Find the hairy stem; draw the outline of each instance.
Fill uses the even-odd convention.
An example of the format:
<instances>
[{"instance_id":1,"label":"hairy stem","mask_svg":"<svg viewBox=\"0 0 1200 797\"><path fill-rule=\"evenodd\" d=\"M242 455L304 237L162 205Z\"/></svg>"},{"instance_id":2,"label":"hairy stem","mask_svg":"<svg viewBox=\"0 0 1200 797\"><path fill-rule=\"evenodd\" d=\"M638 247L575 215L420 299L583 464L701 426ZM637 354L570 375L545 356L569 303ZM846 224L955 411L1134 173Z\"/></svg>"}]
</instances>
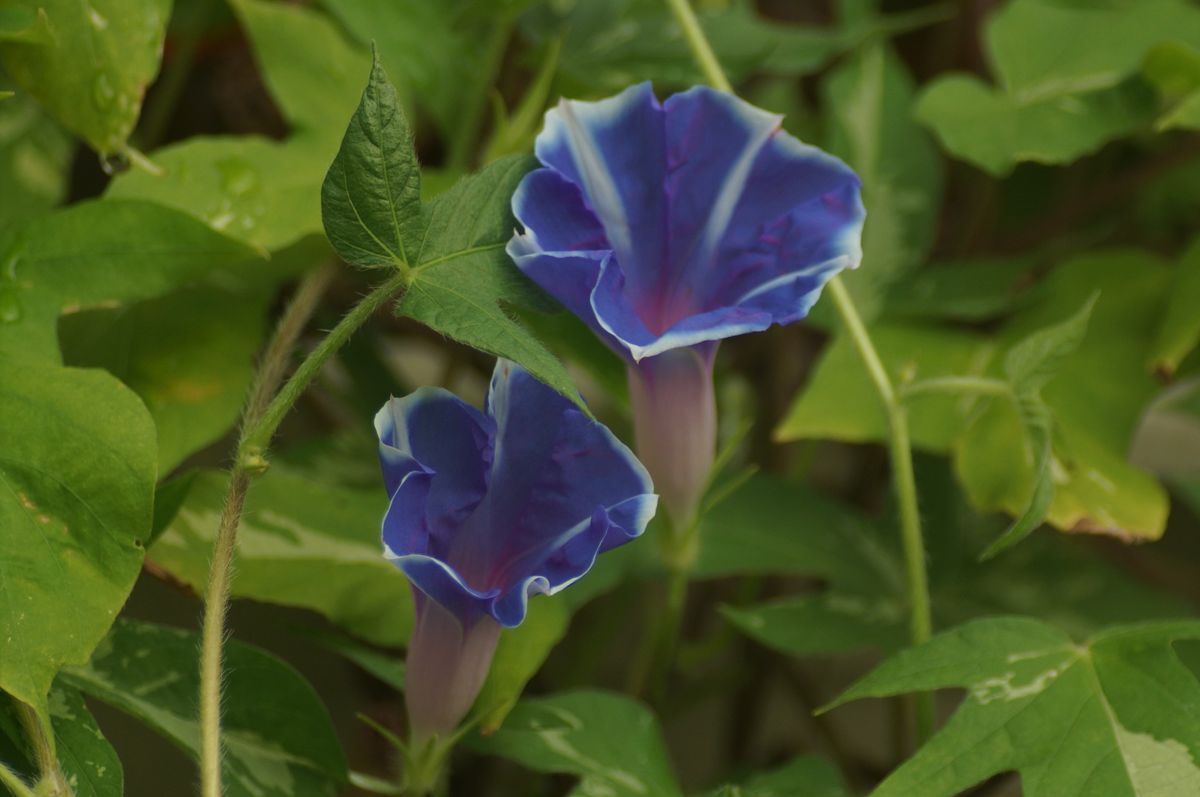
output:
<instances>
[{"instance_id":1,"label":"hairy stem","mask_svg":"<svg viewBox=\"0 0 1200 797\"><path fill-rule=\"evenodd\" d=\"M0 786L4 786L16 797L36 797L35 793L18 774L14 772L0 761Z\"/></svg>"},{"instance_id":2,"label":"hairy stem","mask_svg":"<svg viewBox=\"0 0 1200 797\"><path fill-rule=\"evenodd\" d=\"M200 668L201 779L203 797L218 797L221 793L220 768L220 703L222 650L237 532L249 484L256 471L252 463L247 463L240 446L233 466L214 546L205 598L205 611L202 629ZM242 415L242 436L259 421L268 406L268 401L282 380L292 349L320 300L334 273L334 266L329 264L311 273L304 279L280 320L264 353Z\"/></svg>"},{"instance_id":3,"label":"hairy stem","mask_svg":"<svg viewBox=\"0 0 1200 797\"><path fill-rule=\"evenodd\" d=\"M59 764L51 728L47 722L43 722L41 718L33 708L18 700L14 703L19 721L34 751L37 766L41 777L38 792L53 797L70 797L73 793Z\"/></svg>"},{"instance_id":4,"label":"hairy stem","mask_svg":"<svg viewBox=\"0 0 1200 797\"><path fill-rule=\"evenodd\" d=\"M391 299L395 298L405 290L410 280L409 271L403 270L369 293L326 335L312 352L300 365L266 407L257 421L247 424L239 449L241 456L259 456L290 409L327 360L343 346L362 324Z\"/></svg>"},{"instance_id":5,"label":"hairy stem","mask_svg":"<svg viewBox=\"0 0 1200 797\"><path fill-rule=\"evenodd\" d=\"M915 645L928 641L932 633L932 621L925 552L918 507L907 414L849 293L839 278L835 277L828 284L829 293L865 365L885 410L889 429L889 448L894 489L898 503L901 537L907 579L910 614L910 640ZM933 699L931 693L920 693L916 699L917 740L920 744L931 735L933 726Z\"/></svg>"}]
</instances>

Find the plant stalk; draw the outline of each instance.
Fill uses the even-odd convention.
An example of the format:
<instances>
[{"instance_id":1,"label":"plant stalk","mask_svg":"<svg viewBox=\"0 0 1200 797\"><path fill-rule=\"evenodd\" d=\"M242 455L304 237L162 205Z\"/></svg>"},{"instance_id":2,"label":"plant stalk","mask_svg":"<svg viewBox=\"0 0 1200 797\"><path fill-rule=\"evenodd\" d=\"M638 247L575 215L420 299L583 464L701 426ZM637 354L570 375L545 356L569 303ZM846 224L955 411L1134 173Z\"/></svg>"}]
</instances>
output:
<instances>
[{"instance_id":1,"label":"plant stalk","mask_svg":"<svg viewBox=\"0 0 1200 797\"><path fill-rule=\"evenodd\" d=\"M926 641L932 636L932 617L924 545L919 514L907 414L876 349L847 289L838 276L828 282L828 291L864 363L884 407L889 427L889 448L894 489L898 503L901 537L907 579L910 614L910 640L914 646ZM916 729L918 745L922 743L932 734L934 715L933 697L931 693L919 693L916 697Z\"/></svg>"},{"instance_id":2,"label":"plant stalk","mask_svg":"<svg viewBox=\"0 0 1200 797\"><path fill-rule=\"evenodd\" d=\"M899 504L900 526L907 575L910 609L910 637L914 645L928 640L933 632L925 554L918 508L906 411L847 290L839 278L835 277L828 284L828 290L860 354L884 406L889 426L889 447L892 463L893 482ZM665 0L682 29L697 62L709 83L718 89L732 93L733 89L687 0ZM920 744L931 735L933 724L933 701L930 692L916 695L917 740Z\"/></svg>"},{"instance_id":3,"label":"plant stalk","mask_svg":"<svg viewBox=\"0 0 1200 797\"><path fill-rule=\"evenodd\" d=\"M968 395L1003 397L1012 397L1012 389L1009 384L1001 380L983 377L959 376L948 376L921 380L899 386L898 393L903 401L915 396L930 394L949 394L957 396Z\"/></svg>"},{"instance_id":4,"label":"plant stalk","mask_svg":"<svg viewBox=\"0 0 1200 797\"><path fill-rule=\"evenodd\" d=\"M201 636L199 709L201 730L200 747L201 790L204 797L220 797L222 789L220 775L220 712L222 653L237 530L251 479L265 468L265 460L251 461L242 455L248 430L256 427L269 407L268 401L280 384L296 341L316 308L335 271L333 264L328 264L306 276L281 318L264 353L243 411L242 422L242 439L233 465L213 551L205 597L205 610Z\"/></svg>"},{"instance_id":5,"label":"plant stalk","mask_svg":"<svg viewBox=\"0 0 1200 797\"><path fill-rule=\"evenodd\" d=\"M18 774L14 772L1 762L0 765L0 785L5 787L16 797L37 797L35 793Z\"/></svg>"},{"instance_id":6,"label":"plant stalk","mask_svg":"<svg viewBox=\"0 0 1200 797\"><path fill-rule=\"evenodd\" d=\"M722 68L688 0L666 0L667 4L674 15L682 30L695 59L709 84L722 91L734 93L733 88Z\"/></svg>"},{"instance_id":7,"label":"plant stalk","mask_svg":"<svg viewBox=\"0 0 1200 797\"><path fill-rule=\"evenodd\" d=\"M61 768L58 759L51 727L45 723L34 709L17 699L14 704L19 721L33 749L41 781L35 793L46 794L52 797L72 797L73 793Z\"/></svg>"}]
</instances>

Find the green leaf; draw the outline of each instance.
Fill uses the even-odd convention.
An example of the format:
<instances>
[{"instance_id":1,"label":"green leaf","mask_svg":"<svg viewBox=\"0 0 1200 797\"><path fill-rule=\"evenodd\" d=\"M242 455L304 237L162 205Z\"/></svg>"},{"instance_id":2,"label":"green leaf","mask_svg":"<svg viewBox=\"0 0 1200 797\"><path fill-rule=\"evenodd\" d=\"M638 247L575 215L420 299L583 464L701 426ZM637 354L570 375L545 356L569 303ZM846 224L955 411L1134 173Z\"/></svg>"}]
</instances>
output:
<instances>
[{"instance_id":1,"label":"green leaf","mask_svg":"<svg viewBox=\"0 0 1200 797\"><path fill-rule=\"evenodd\" d=\"M737 785L726 785L708 793L705 797L846 797L847 792L835 767L825 760L811 756L801 756L772 771L757 773L744 782Z\"/></svg>"},{"instance_id":2,"label":"green leaf","mask_svg":"<svg viewBox=\"0 0 1200 797\"><path fill-rule=\"evenodd\" d=\"M930 797L949 797L1006 770L1018 770L1026 797L1070 797L1099 794L1109 797L1141 797L1191 794L1200 790L1200 684L1174 653L1173 642L1200 638L1200 621L1178 621L1128 626L1104 631L1080 646L1058 630L1039 622L1022 618L982 619L941 634L925 644L898 654L847 690L833 705L860 698L953 687L966 688L967 694L954 716L918 753L899 767L873 793L873 797L920 794Z\"/></svg>"},{"instance_id":3,"label":"green leaf","mask_svg":"<svg viewBox=\"0 0 1200 797\"><path fill-rule=\"evenodd\" d=\"M51 40L45 11L41 8L13 5L0 8L0 43L9 42L16 42L48 44Z\"/></svg>"},{"instance_id":4,"label":"green leaf","mask_svg":"<svg viewBox=\"0 0 1200 797\"><path fill-rule=\"evenodd\" d=\"M726 616L740 631L776 651L797 656L874 647L889 651L899 648L907 638L907 595L903 561L893 528L819 494L802 484L758 474L706 516L700 537L702 543L696 573L701 578L741 575L803 576L820 581L823 590L773 599L763 604L726 608ZM1084 636L1110 624L1177 616L1190 610L1185 603L1134 578L1085 546L1060 535L1035 536L997 561L980 564L979 553L996 535L995 520L972 511L955 483L952 467L940 457L918 457L918 471L936 624L945 627L980 616L1019 613L1037 617Z\"/></svg>"},{"instance_id":5,"label":"green leaf","mask_svg":"<svg viewBox=\"0 0 1200 797\"><path fill-rule=\"evenodd\" d=\"M1162 534L1168 509L1165 492L1155 479L1129 463L1128 448L1146 406L1162 388L1144 367L1161 320L1170 273L1159 260L1143 253L1125 251L1079 257L1057 268L1039 288L1035 299L998 334L1002 345L1013 346L1036 330L1052 326L1075 313L1099 291L1086 335L1072 354L1063 356L1041 395L1053 414L1055 461L1051 463L1055 489L1047 520L1060 529L1113 535L1128 539L1154 539ZM1034 461L1025 448L1012 443L1024 439L1021 415L1005 402L994 401L981 412L955 445L956 466L975 505L987 510L1002 509L1020 515L1029 505L1035 480Z\"/></svg>"},{"instance_id":6,"label":"green leaf","mask_svg":"<svg viewBox=\"0 0 1200 797\"><path fill-rule=\"evenodd\" d=\"M1055 376L1061 363L1081 345L1087 333L1088 323L1098 298L1094 293L1077 312L1064 321L1033 333L1011 347L1005 356L1004 367L1007 378L1018 396L1040 396L1042 388Z\"/></svg>"},{"instance_id":7,"label":"green leaf","mask_svg":"<svg viewBox=\"0 0 1200 797\"><path fill-rule=\"evenodd\" d=\"M56 672L64 665L84 663L102 638L133 587L143 559L142 543L150 528L155 471L154 427L142 403L113 377L102 372L27 363L0 357L0 411L6 430L0 462L0 608L0 635L7 653L0 657L0 687L47 718L47 695Z\"/></svg>"},{"instance_id":8,"label":"green leaf","mask_svg":"<svg viewBox=\"0 0 1200 797\"><path fill-rule=\"evenodd\" d=\"M885 365L896 384L943 376L1002 377L1003 354L1036 330L1059 324L1100 292L1087 334L1073 354L1065 355L1042 395L1056 422L1052 441L1059 457L1050 464L1056 490L1046 518L1059 529L1112 535L1129 539L1153 539L1162 534L1167 514L1166 494L1153 477L1129 463L1128 448L1144 410L1161 388L1145 367L1162 318L1170 274L1161 262L1147 253L1120 250L1078 257L1061 265L1033 291L1022 309L990 337L950 327L880 322L870 331ZM1010 401L931 392L909 402L913 443L921 449L952 453L961 479L977 508L1023 515L1033 502L1037 458L1028 450L1022 417ZM776 439L828 438L856 442L884 441L887 423L859 356L846 336L838 336L830 346L776 432ZM1034 429L1043 426L1035 400L1025 399L1021 405ZM1045 451L1045 441L1039 434L1034 453Z\"/></svg>"},{"instance_id":9,"label":"green leaf","mask_svg":"<svg viewBox=\"0 0 1200 797\"><path fill-rule=\"evenodd\" d=\"M1015 406L1025 432L1033 463L1033 486L1028 506L1018 516L1010 527L983 552L982 558L986 560L1024 539L1043 522L1052 503L1055 492L1052 469L1053 447L1052 442L1054 421L1051 409L1044 402L1041 395L1042 388L1054 377L1061 362L1078 348L1086 335L1088 322L1098 297L1094 293L1079 311L1065 321L1035 332L1017 343L1008 352L1004 361L1005 374L1012 388Z\"/></svg>"},{"instance_id":10,"label":"green leaf","mask_svg":"<svg viewBox=\"0 0 1200 797\"><path fill-rule=\"evenodd\" d=\"M239 265L249 267L253 252L180 212L146 202L107 200L80 204L16 228L0 231L0 293L6 323L0 323L0 353L47 360L58 360L57 319L62 314L100 305L113 305L156 296L190 283L219 282Z\"/></svg>"},{"instance_id":11,"label":"green leaf","mask_svg":"<svg viewBox=\"0 0 1200 797\"><path fill-rule=\"evenodd\" d=\"M944 147L952 154L970 162L997 177L1006 175L1017 163L1029 161L1046 164L1066 163L1096 150L1106 142L1128 134L1149 123L1157 109L1153 93L1141 83L1131 82L1114 88L1078 94L1054 95L1014 95L996 91L973 76L950 74L929 83L917 104L917 118L934 130Z\"/></svg>"},{"instance_id":12,"label":"green leaf","mask_svg":"<svg viewBox=\"0 0 1200 797\"><path fill-rule=\"evenodd\" d=\"M806 438L828 438L857 442L887 439L887 420L861 358L848 335L837 335L820 360L807 385L774 433L777 440L784 442ZM880 323L872 327L871 336L892 379L896 384L955 375L982 376L997 357L997 345L981 336L927 325L900 325ZM909 411L912 439L917 447L937 451L947 451L964 429L978 401L953 396L931 395L913 403Z\"/></svg>"},{"instance_id":13,"label":"green leaf","mask_svg":"<svg viewBox=\"0 0 1200 797\"><path fill-rule=\"evenodd\" d=\"M232 588L233 596L315 610L340 626L365 639L382 645L401 646L407 643L412 624L412 601L409 585L403 574L383 557L378 528L388 501L383 489L359 489L331 486L276 466L258 480L248 496L238 539L238 561ZM149 551L148 558L199 593L203 591L228 477L217 471L202 471L197 477L177 516Z\"/></svg>"},{"instance_id":14,"label":"green leaf","mask_svg":"<svg viewBox=\"0 0 1200 797\"><path fill-rule=\"evenodd\" d=\"M230 4L252 40L255 57L268 89L288 122L299 131L308 132L334 146L341 131L341 121L352 113L361 76L368 67L370 60L366 50L347 41L333 21L323 14L301 6L263 0L233 0Z\"/></svg>"},{"instance_id":15,"label":"green leaf","mask_svg":"<svg viewBox=\"0 0 1200 797\"><path fill-rule=\"evenodd\" d=\"M528 14L523 21L527 30L543 41L566 30L560 71L566 95L613 93L639 80L652 80L658 87L677 88L704 82L677 22L665 4L655 0L591 0L570 5L564 16L555 15L553 7ZM732 80L739 81L756 71L793 76L815 72L836 55L855 49L861 43L930 24L944 15L942 9L925 9L884 17L866 15L831 27L811 27L770 21L758 15L752 2L740 1L718 4L704 4L697 9L699 21L720 63Z\"/></svg>"},{"instance_id":16,"label":"green leaf","mask_svg":"<svg viewBox=\"0 0 1200 797\"><path fill-rule=\"evenodd\" d=\"M875 599L834 592L820 595L784 599L748 608L722 607L721 614L744 634L771 648L799 656L858 650L868 646L890 651L903 646L906 640L904 611L901 603L889 598Z\"/></svg>"},{"instance_id":17,"label":"green leaf","mask_svg":"<svg viewBox=\"0 0 1200 797\"><path fill-rule=\"evenodd\" d=\"M940 203L942 172L940 156L927 133L911 118L915 87L901 60L883 42L866 46L832 73L824 84L824 104L834 120L829 150L844 159L861 177L867 216L863 244L863 260L869 266L844 276L861 314L873 318L888 287L924 261L933 243Z\"/></svg>"},{"instance_id":18,"label":"green leaf","mask_svg":"<svg viewBox=\"0 0 1200 797\"><path fill-rule=\"evenodd\" d=\"M1015 404L1025 436L1032 464L1032 487L1027 506L1017 516L1007 530L996 539L981 555L981 559L987 560L1025 538L1044 522L1053 502L1055 491L1053 477L1053 417L1050 409L1038 395L1014 396Z\"/></svg>"},{"instance_id":19,"label":"green leaf","mask_svg":"<svg viewBox=\"0 0 1200 797\"><path fill-rule=\"evenodd\" d=\"M0 185L4 186L5 200L0 206L0 229L23 222L44 213L61 201L67 190L67 172L72 152L72 139L62 128L43 112L32 98L22 94L0 104Z\"/></svg>"},{"instance_id":20,"label":"green leaf","mask_svg":"<svg viewBox=\"0 0 1200 797\"><path fill-rule=\"evenodd\" d=\"M130 170L111 182L106 197L147 200L182 211L204 222L214 230L251 245L261 252L277 250L306 236L321 232L319 188L323 175L322 167L334 149L308 135L296 134L283 143L254 137L196 137L154 151L153 160L164 172L156 175L142 170Z\"/></svg>"},{"instance_id":21,"label":"green leaf","mask_svg":"<svg viewBox=\"0 0 1200 797\"><path fill-rule=\"evenodd\" d=\"M231 4L251 41L260 70L274 99L291 127L291 135L283 142L252 136L199 136L154 151L153 158L164 174L133 170L120 176L109 185L108 196L147 199L182 210L223 233L265 251L274 251L322 230L319 197L325 167L335 154L344 119L352 113L362 74L370 61L365 50L346 40L334 22L315 10L297 5L255 0L239 0Z\"/></svg>"},{"instance_id":22,"label":"green leaf","mask_svg":"<svg viewBox=\"0 0 1200 797\"><path fill-rule=\"evenodd\" d=\"M396 94L377 59L360 105L322 188L322 207L327 233L337 252L350 263L364 267L389 266L407 270L412 279L396 310L453 339L493 355L514 360L541 381L583 406L563 365L529 331L510 317L502 304L543 310L554 306L511 262L504 250L515 226L509 200L532 160L518 156L497 161L426 204L420 201L420 177L410 133Z\"/></svg>"},{"instance_id":23,"label":"green leaf","mask_svg":"<svg viewBox=\"0 0 1200 797\"><path fill-rule=\"evenodd\" d=\"M993 15L985 25L985 46L997 84L995 90L974 78L956 73L931 82L918 106L918 117L931 126L951 152L999 176L1021 161L1063 163L1086 153L1113 138L1150 123L1158 108L1150 88L1136 78L1150 49L1167 39L1200 44L1200 10L1184 0L1146 0L1139 2L1066 3L1055 0L1014 0Z\"/></svg>"},{"instance_id":24,"label":"green leaf","mask_svg":"<svg viewBox=\"0 0 1200 797\"><path fill-rule=\"evenodd\" d=\"M473 712L479 719L481 732L487 735L499 728L508 714L515 706L526 684L537 672L552 649L566 633L570 614L568 604L562 600L549 597L531 602L528 615L522 624L514 629L506 629L501 636L488 676L476 700Z\"/></svg>"},{"instance_id":25,"label":"green leaf","mask_svg":"<svg viewBox=\"0 0 1200 797\"><path fill-rule=\"evenodd\" d=\"M916 271L890 286L885 301L884 315L891 319L901 318L916 321L954 321L973 322L990 321L1009 315L1019 307L1023 293L1032 279L1033 263L1021 258L982 258L962 262L942 263Z\"/></svg>"},{"instance_id":26,"label":"green leaf","mask_svg":"<svg viewBox=\"0 0 1200 797\"><path fill-rule=\"evenodd\" d=\"M582 779L571 793L572 797L601 794L611 797L679 797L681 792L672 773L667 753L657 721L645 706L628 698L598 691L575 691L520 702L496 733L488 737L472 737L468 743L481 752L508 758L538 772L574 774Z\"/></svg>"},{"instance_id":27,"label":"green leaf","mask_svg":"<svg viewBox=\"0 0 1200 797\"><path fill-rule=\"evenodd\" d=\"M1185 357L1200 344L1200 313L1195 312L1200 303L1200 238L1186 250L1176 267L1168 294L1167 306L1153 344L1149 365L1153 370L1169 375L1173 375Z\"/></svg>"},{"instance_id":28,"label":"green leaf","mask_svg":"<svg viewBox=\"0 0 1200 797\"><path fill-rule=\"evenodd\" d=\"M143 398L157 429L159 470L165 475L190 454L222 437L237 421L253 374L254 357L265 333L268 293L243 288L244 295L223 288L205 286L182 290L120 308L98 308L62 316L58 331L64 362L73 366L106 368Z\"/></svg>"},{"instance_id":29,"label":"green leaf","mask_svg":"<svg viewBox=\"0 0 1200 797\"><path fill-rule=\"evenodd\" d=\"M53 687L49 697L49 713L55 740L56 753L60 768L72 789L74 797L122 797L124 776L120 759L97 725L82 696L77 690L59 683ZM26 765L16 767L31 780L37 780L35 758L10 701L0 695L0 743L6 735L16 754L8 758L0 746L0 758L16 766L20 755Z\"/></svg>"},{"instance_id":30,"label":"green leaf","mask_svg":"<svg viewBox=\"0 0 1200 797\"><path fill-rule=\"evenodd\" d=\"M419 262L424 229L420 185L420 170L413 147L412 134L394 89L377 57L366 88L346 131L342 144L326 176L321 193L322 211L327 235L336 252L346 261L362 267L411 267Z\"/></svg>"},{"instance_id":31,"label":"green leaf","mask_svg":"<svg viewBox=\"0 0 1200 797\"><path fill-rule=\"evenodd\" d=\"M345 759L329 717L312 687L287 664L251 646L232 641L225 645L222 776L225 793L233 797L331 797L345 787L348 777ZM199 688L196 634L157 625L120 619L89 664L64 672L64 681L146 723L195 758L199 754L199 735L196 704Z\"/></svg>"},{"instance_id":32,"label":"green leaf","mask_svg":"<svg viewBox=\"0 0 1200 797\"><path fill-rule=\"evenodd\" d=\"M45 16L45 25L51 33L44 41L0 41L0 61L12 79L36 98L59 122L86 140L102 157L122 152L136 122L145 90L158 72L165 30L171 7L170 0L91 0L86 9L71 0L12 0L10 7Z\"/></svg>"},{"instance_id":33,"label":"green leaf","mask_svg":"<svg viewBox=\"0 0 1200 797\"><path fill-rule=\"evenodd\" d=\"M816 492L810 486L759 473L704 516L699 536L701 545L694 573L698 578L717 578L740 575L789 574L805 573L863 589L889 584L902 587L904 577L890 560L890 551L879 546L878 533L869 518Z\"/></svg>"},{"instance_id":34,"label":"green leaf","mask_svg":"<svg viewBox=\"0 0 1200 797\"><path fill-rule=\"evenodd\" d=\"M406 667L404 659L376 649L339 633L333 633L318 629L304 628L301 633L303 637L312 641L318 645L339 655L356 665L362 670L400 693L404 691Z\"/></svg>"}]
</instances>

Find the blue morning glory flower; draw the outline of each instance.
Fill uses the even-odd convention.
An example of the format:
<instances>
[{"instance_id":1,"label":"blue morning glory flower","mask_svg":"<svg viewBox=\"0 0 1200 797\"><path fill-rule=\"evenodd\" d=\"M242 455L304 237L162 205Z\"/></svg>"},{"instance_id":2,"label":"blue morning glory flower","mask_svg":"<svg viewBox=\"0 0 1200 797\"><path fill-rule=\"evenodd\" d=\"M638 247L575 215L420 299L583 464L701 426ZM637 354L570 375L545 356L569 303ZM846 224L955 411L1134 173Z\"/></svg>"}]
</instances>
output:
<instances>
[{"instance_id":1,"label":"blue morning glory flower","mask_svg":"<svg viewBox=\"0 0 1200 797\"><path fill-rule=\"evenodd\" d=\"M507 251L521 270L585 322L629 363L638 451L653 475L675 524L686 525L694 511L712 462L716 427L710 373L719 340L803 319L832 275L860 264L863 214L858 177L839 160L781 131L780 119L729 94L699 86L659 103L647 82L599 102L562 101L548 113L534 150L543 167L526 176L513 197L513 211L525 230L511 238Z\"/></svg>"},{"instance_id":2,"label":"blue morning glory flower","mask_svg":"<svg viewBox=\"0 0 1200 797\"><path fill-rule=\"evenodd\" d=\"M411 579L418 613L409 651L406 692L414 736L425 737L451 732L469 709L488 670L501 627L515 627L524 620L530 595L557 592L584 576L599 554L641 535L658 504L646 469L609 430L515 364L501 360L494 371L485 414L445 390L426 388L387 403L375 418L384 479L391 501L381 526L386 555Z\"/></svg>"}]
</instances>

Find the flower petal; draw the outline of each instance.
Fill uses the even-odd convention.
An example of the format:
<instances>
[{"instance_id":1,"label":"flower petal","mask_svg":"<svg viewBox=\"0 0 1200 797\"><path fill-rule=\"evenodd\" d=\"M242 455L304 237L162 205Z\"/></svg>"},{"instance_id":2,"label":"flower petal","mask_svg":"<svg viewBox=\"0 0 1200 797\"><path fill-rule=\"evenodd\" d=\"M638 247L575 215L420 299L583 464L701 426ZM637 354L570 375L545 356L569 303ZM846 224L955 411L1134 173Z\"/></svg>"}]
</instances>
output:
<instances>
[{"instance_id":1,"label":"flower petal","mask_svg":"<svg viewBox=\"0 0 1200 797\"><path fill-rule=\"evenodd\" d=\"M544 129L536 139L535 150L538 159L581 188L584 200L602 225L619 263L629 276L635 295L650 295L667 248L665 181L665 116L648 82L630 87L614 97L597 102L562 101L546 114Z\"/></svg>"},{"instance_id":2,"label":"flower petal","mask_svg":"<svg viewBox=\"0 0 1200 797\"><path fill-rule=\"evenodd\" d=\"M529 587L552 593L584 574L599 551L642 533L650 515L617 511L617 507L636 497L652 508L654 499L649 475L628 448L599 423L580 412L573 404L508 361L497 363L488 405L497 425L495 453L487 497L471 520L459 531L448 561L472 583L501 590L493 615L504 625L519 623ZM627 527L617 523L641 523Z\"/></svg>"},{"instance_id":3,"label":"flower petal","mask_svg":"<svg viewBox=\"0 0 1200 797\"><path fill-rule=\"evenodd\" d=\"M740 295L782 276L845 255L843 267L855 267L862 256L858 244L864 213L858 198L859 179L843 162L780 131L780 119L726 93L700 87L672 96L666 103L670 174L667 191L671 199L671 256L668 268L676 281L669 287L675 309L671 325L691 306L705 309L736 304ZM782 323L804 315L792 313Z\"/></svg>"},{"instance_id":4,"label":"flower petal","mask_svg":"<svg viewBox=\"0 0 1200 797\"><path fill-rule=\"evenodd\" d=\"M385 483L390 495L394 495L405 478L417 471L431 476L427 506L424 511L435 537L443 538L472 512L486 493L494 424L491 419L447 391L434 388L422 388L403 398L392 398L376 415L375 424L380 443L379 448Z\"/></svg>"},{"instance_id":5,"label":"flower petal","mask_svg":"<svg viewBox=\"0 0 1200 797\"><path fill-rule=\"evenodd\" d=\"M507 627L521 623L529 594L556 592L586 573L599 553L641 534L657 506L648 474L626 446L576 406L511 362L498 361L488 400L489 417L461 412L462 403L443 391L422 391L406 400L392 400L377 419L386 471L405 469L383 521L385 552L407 575L419 591L469 624L486 613ZM464 469L459 479L450 471Z\"/></svg>"}]
</instances>

